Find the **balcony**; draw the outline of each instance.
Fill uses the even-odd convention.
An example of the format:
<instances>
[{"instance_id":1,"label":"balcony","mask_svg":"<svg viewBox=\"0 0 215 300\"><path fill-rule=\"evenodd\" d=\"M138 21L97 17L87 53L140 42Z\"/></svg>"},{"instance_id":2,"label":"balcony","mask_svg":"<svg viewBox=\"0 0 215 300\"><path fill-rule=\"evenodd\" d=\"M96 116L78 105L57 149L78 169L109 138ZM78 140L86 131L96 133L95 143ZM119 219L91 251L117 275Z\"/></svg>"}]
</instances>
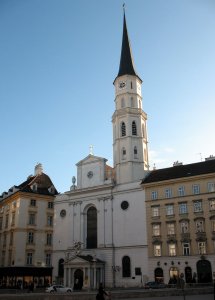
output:
<instances>
[{"instance_id":1,"label":"balcony","mask_svg":"<svg viewBox=\"0 0 215 300\"><path fill-rule=\"evenodd\" d=\"M207 232L196 232L196 241L206 241L207 240L206 233Z\"/></svg>"},{"instance_id":2,"label":"balcony","mask_svg":"<svg viewBox=\"0 0 215 300\"><path fill-rule=\"evenodd\" d=\"M189 242L190 240L190 233L188 232L186 233L181 233L181 241L184 242Z\"/></svg>"},{"instance_id":3,"label":"balcony","mask_svg":"<svg viewBox=\"0 0 215 300\"><path fill-rule=\"evenodd\" d=\"M152 236L152 242L153 244L160 243L161 243L161 235L155 235L157 236Z\"/></svg>"},{"instance_id":4,"label":"balcony","mask_svg":"<svg viewBox=\"0 0 215 300\"><path fill-rule=\"evenodd\" d=\"M174 242L174 243L177 242L176 238L176 234L167 234L167 243Z\"/></svg>"}]
</instances>

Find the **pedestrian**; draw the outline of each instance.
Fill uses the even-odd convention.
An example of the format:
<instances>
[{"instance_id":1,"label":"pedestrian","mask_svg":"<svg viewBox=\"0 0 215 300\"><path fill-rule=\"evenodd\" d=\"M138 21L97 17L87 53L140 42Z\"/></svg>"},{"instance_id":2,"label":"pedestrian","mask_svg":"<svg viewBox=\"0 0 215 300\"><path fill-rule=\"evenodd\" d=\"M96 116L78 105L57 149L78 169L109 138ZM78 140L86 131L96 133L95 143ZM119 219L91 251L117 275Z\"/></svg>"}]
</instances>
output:
<instances>
[{"instance_id":1,"label":"pedestrian","mask_svg":"<svg viewBox=\"0 0 215 300\"><path fill-rule=\"evenodd\" d=\"M102 283L100 283L98 293L96 296L96 300L105 300L105 296L109 296L109 294L105 291L103 286Z\"/></svg>"}]
</instances>

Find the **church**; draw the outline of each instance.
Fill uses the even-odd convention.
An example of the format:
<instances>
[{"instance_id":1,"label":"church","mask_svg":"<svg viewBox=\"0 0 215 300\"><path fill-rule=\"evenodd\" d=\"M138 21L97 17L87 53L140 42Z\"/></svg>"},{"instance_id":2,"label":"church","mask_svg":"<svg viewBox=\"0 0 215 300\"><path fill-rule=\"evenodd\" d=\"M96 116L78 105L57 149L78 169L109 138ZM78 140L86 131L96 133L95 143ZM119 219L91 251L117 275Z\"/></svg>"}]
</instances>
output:
<instances>
[{"instance_id":1,"label":"church","mask_svg":"<svg viewBox=\"0 0 215 300\"><path fill-rule=\"evenodd\" d=\"M126 23L126 18L124 12L123 23L123 31L119 71L113 83L115 90L115 110L112 117L113 135L113 167L109 166L105 158L96 156L91 153L76 164L77 168L77 180L73 176L73 183L70 190L56 196L54 204L55 209L54 224L53 259L53 280L59 283L63 283L76 289L95 289L101 281L106 287L140 287L148 278L148 256L146 222L145 195L140 181L149 173L147 126L147 115L143 110L142 91L142 81L135 69L132 54Z\"/></svg>"}]
</instances>

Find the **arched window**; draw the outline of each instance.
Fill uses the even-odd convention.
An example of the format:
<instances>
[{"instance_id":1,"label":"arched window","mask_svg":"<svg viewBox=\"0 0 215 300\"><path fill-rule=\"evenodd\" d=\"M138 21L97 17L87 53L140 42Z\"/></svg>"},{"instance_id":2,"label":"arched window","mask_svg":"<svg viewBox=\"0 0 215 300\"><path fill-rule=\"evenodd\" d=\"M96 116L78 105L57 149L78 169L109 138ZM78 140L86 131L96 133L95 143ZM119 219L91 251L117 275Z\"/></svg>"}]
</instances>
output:
<instances>
[{"instance_id":1,"label":"arched window","mask_svg":"<svg viewBox=\"0 0 215 300\"><path fill-rule=\"evenodd\" d=\"M145 136L145 125L143 123L142 128L142 132L144 138Z\"/></svg>"},{"instance_id":2,"label":"arched window","mask_svg":"<svg viewBox=\"0 0 215 300\"><path fill-rule=\"evenodd\" d=\"M124 146L122 149L122 158L123 160L126 159L126 150Z\"/></svg>"},{"instance_id":3,"label":"arched window","mask_svg":"<svg viewBox=\"0 0 215 300\"><path fill-rule=\"evenodd\" d=\"M130 258L128 256L124 256L122 259L122 276L125 277L130 277L131 275L131 269Z\"/></svg>"},{"instance_id":4,"label":"arched window","mask_svg":"<svg viewBox=\"0 0 215 300\"><path fill-rule=\"evenodd\" d=\"M132 123L132 135L137 135L137 130L136 123L134 120Z\"/></svg>"},{"instance_id":5,"label":"arched window","mask_svg":"<svg viewBox=\"0 0 215 300\"><path fill-rule=\"evenodd\" d=\"M125 106L125 102L123 97L121 100L121 108L124 108Z\"/></svg>"},{"instance_id":6,"label":"arched window","mask_svg":"<svg viewBox=\"0 0 215 300\"><path fill-rule=\"evenodd\" d=\"M134 150L134 158L137 159L138 157L137 156L138 152L137 151L137 147L135 145Z\"/></svg>"},{"instance_id":7,"label":"arched window","mask_svg":"<svg viewBox=\"0 0 215 300\"><path fill-rule=\"evenodd\" d=\"M64 259L61 258L58 262L58 277L59 277L63 278L64 276Z\"/></svg>"},{"instance_id":8,"label":"arched window","mask_svg":"<svg viewBox=\"0 0 215 300\"><path fill-rule=\"evenodd\" d=\"M134 100L132 96L130 100L131 104L131 107L134 107Z\"/></svg>"},{"instance_id":9,"label":"arched window","mask_svg":"<svg viewBox=\"0 0 215 300\"><path fill-rule=\"evenodd\" d=\"M87 247L88 249L97 248L97 211L95 207L90 207L87 212Z\"/></svg>"},{"instance_id":10,"label":"arched window","mask_svg":"<svg viewBox=\"0 0 215 300\"><path fill-rule=\"evenodd\" d=\"M121 136L126 136L126 126L124 122L122 122L121 125Z\"/></svg>"}]
</instances>

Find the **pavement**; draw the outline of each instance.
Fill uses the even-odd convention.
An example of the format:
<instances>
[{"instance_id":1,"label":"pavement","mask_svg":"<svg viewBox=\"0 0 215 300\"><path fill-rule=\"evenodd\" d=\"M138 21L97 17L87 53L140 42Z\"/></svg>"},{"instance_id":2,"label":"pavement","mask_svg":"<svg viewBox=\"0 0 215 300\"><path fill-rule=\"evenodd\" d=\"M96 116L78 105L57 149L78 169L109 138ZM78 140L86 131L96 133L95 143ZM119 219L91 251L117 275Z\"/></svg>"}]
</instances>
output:
<instances>
[{"instance_id":1,"label":"pavement","mask_svg":"<svg viewBox=\"0 0 215 300\"><path fill-rule=\"evenodd\" d=\"M212 294L207 294L205 295L185 295L185 297L183 296L165 296L155 297L133 298L123 298L123 300L137 300L135 299L142 300L215 300L215 296Z\"/></svg>"}]
</instances>

